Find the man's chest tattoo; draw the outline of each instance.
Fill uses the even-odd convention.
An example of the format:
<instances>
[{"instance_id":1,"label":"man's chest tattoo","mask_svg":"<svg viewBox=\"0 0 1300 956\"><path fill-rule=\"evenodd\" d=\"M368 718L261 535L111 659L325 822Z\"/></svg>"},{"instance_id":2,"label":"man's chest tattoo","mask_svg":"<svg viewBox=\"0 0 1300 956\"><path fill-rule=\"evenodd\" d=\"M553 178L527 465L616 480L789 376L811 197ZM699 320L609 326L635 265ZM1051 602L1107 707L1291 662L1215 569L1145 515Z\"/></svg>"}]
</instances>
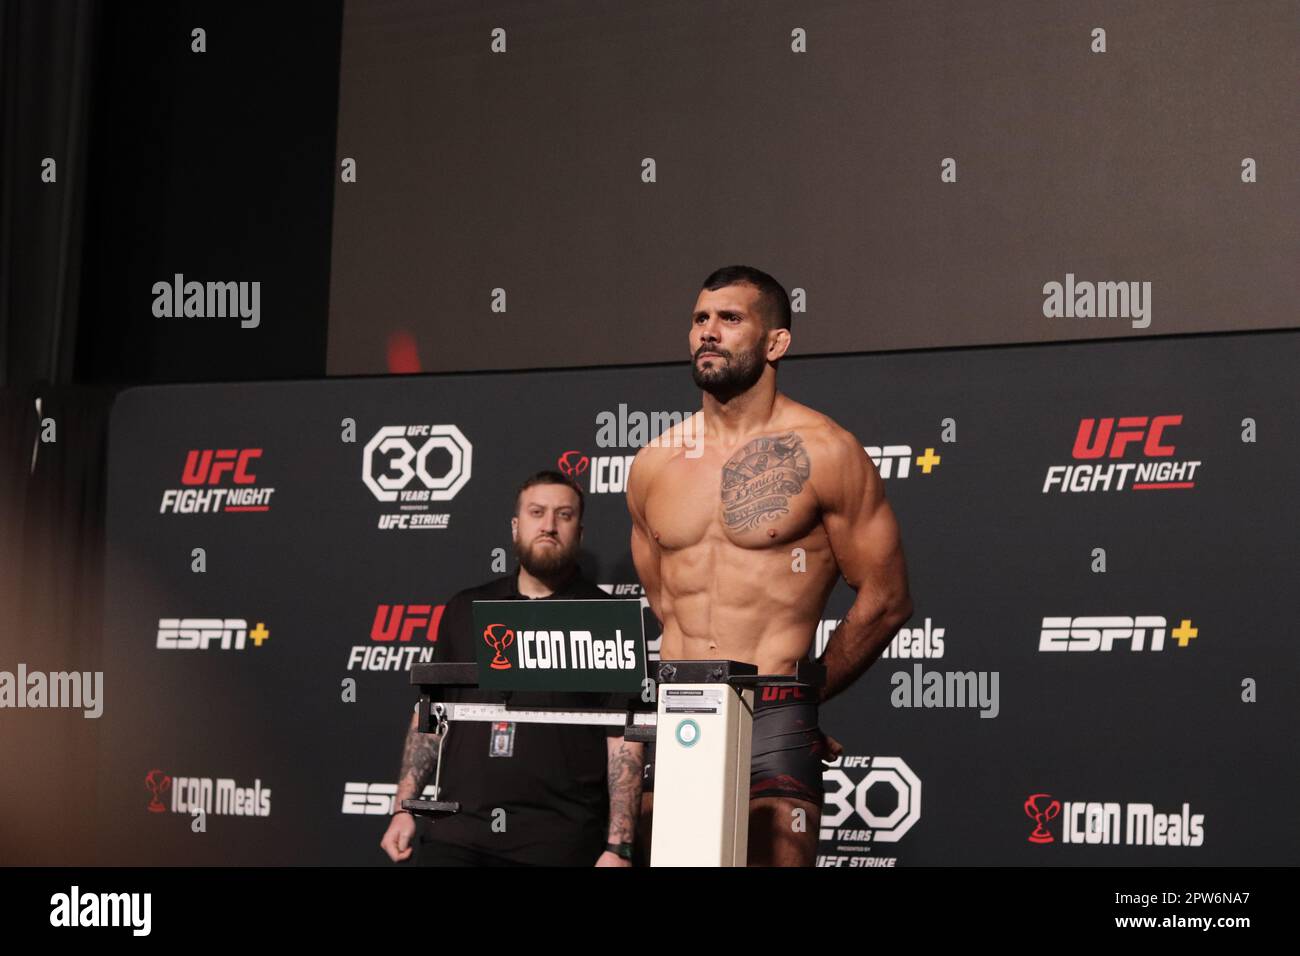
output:
<instances>
[{"instance_id":1,"label":"man's chest tattoo","mask_svg":"<svg viewBox=\"0 0 1300 956\"><path fill-rule=\"evenodd\" d=\"M788 513L790 499L801 491L810 476L810 461L802 440L798 434L792 432L774 436L765 436L752 440L734 454L723 466L721 492L726 527L735 530L749 530Z\"/></svg>"}]
</instances>

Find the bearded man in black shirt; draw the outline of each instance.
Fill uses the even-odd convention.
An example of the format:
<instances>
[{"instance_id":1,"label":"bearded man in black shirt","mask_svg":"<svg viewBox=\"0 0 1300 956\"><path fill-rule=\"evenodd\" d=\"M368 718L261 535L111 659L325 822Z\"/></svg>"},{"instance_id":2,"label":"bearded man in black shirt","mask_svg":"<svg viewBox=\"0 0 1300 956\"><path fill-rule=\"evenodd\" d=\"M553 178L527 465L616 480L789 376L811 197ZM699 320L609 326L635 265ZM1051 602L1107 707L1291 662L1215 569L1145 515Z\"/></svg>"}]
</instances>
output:
<instances>
[{"instance_id":1,"label":"bearded man in black shirt","mask_svg":"<svg viewBox=\"0 0 1300 956\"><path fill-rule=\"evenodd\" d=\"M461 803L460 813L431 822L400 810L393 815L380 847L396 862L415 856L419 865L566 865L629 866L639 807L643 758L642 744L624 741L621 727L463 721L450 728L442 749L444 797ZM456 594L446 606L439 625L436 660L452 662L476 660L471 607L473 600L512 599L604 599L609 596L580 575L576 562L582 535L582 491L560 472L543 471L526 480L517 494L511 533L519 565L515 573ZM438 736L420 733L413 714L406 738L395 805L418 796L432 777L438 754ZM585 693L529 694L529 705L577 710L606 706L605 695ZM457 700L456 688L447 688L443 700Z\"/></svg>"}]
</instances>

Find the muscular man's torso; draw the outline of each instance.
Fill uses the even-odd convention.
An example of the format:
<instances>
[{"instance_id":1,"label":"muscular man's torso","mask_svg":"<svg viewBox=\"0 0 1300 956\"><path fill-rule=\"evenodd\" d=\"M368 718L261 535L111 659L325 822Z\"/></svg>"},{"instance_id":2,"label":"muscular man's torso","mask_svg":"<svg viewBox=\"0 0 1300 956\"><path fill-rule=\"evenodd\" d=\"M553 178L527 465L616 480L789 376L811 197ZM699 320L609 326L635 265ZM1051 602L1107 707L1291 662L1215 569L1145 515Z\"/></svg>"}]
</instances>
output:
<instances>
[{"instance_id":1,"label":"muscular man's torso","mask_svg":"<svg viewBox=\"0 0 1300 956\"><path fill-rule=\"evenodd\" d=\"M725 445L706 434L695 449L666 447L648 449L644 462L642 506L647 531L659 548L659 610L663 624L662 659L731 659L756 663L761 673L791 673L797 660L806 656L838 570L822 520L821 499L835 476L817 468L827 442L845 434L825 416L785 398L770 426ZM699 413L681 428L698 427ZM671 447L674 436L669 432L663 444Z\"/></svg>"}]
</instances>

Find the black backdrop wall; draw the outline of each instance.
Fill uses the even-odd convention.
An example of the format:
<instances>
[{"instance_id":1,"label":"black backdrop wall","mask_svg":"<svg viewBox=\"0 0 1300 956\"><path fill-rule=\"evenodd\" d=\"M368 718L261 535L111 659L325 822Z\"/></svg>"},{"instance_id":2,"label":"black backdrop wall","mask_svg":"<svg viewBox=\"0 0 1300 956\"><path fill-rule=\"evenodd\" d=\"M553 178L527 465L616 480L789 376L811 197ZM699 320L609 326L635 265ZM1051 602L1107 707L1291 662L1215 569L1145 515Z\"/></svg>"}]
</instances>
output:
<instances>
[{"instance_id":1,"label":"black backdrop wall","mask_svg":"<svg viewBox=\"0 0 1300 956\"><path fill-rule=\"evenodd\" d=\"M172 515L170 523L154 513L163 487L177 487L185 451L211 435L212 448L224 442L266 440L268 472L297 460L322 462L326 445L314 429L281 417L280 396L324 387L329 403L352 404L352 394L375 397L371 423L356 412L360 434L379 422L461 421L432 412L423 390L441 401L445 394L480 396L481 387L505 395L527 393L529 414L540 414L538 396L555 405L545 430L522 430L493 404L466 414L463 425L480 459L486 446L513 450L496 461L504 477L490 478L481 469L446 510L454 519L447 531L432 532L452 542L462 531L478 550L488 538L505 544L505 502L498 495L517 475L555 452L541 436L555 434L562 448L608 459L600 473L607 477L626 449L596 449L590 420L594 409L615 407L624 375L612 379L565 372L555 377L420 379L413 384L375 380L256 387L237 400L238 413L218 407L227 385L192 400L183 413L201 417L170 419L165 398L130 396L124 421L139 408L158 415L158 430L118 427L118 473L132 471L131 456L155 456L153 471L140 473L140 481L154 483L143 504L123 491L116 506L141 508L140 530L123 529L109 601L117 594L153 595L152 602L117 610L120 617L100 622L99 600L105 589L98 577L102 551L107 411L112 389L80 389L69 382L112 385L322 376L325 372L327 290L330 286L331 207L343 144L335 141L343 4L328 0L311 4L241 7L216 2L95 3L93 0L0 0L0 374L5 460L0 462L0 669L11 670L21 661L50 670L108 668L108 710L101 721L83 720L70 712L5 710L0 734L0 863L122 862L154 851L146 849L159 835L134 818L143 763L167 773L273 779L261 759L272 753L297 772L336 730L339 759L330 758L328 778L281 784L271 821L226 819L226 823L269 824L292 846L309 845L330 859L372 861L375 818L341 813L347 782L362 784L363 793L354 793L351 807L381 800L396 758L393 708L405 706L405 686L399 675L350 670L330 656L308 690L333 706L340 675L354 674L363 682L361 698L343 724L340 715L313 703L329 720L278 717L255 728L240 715L283 693L283 672L261 684L239 682L257 675L232 673L229 688L255 694L242 704L238 697L220 702L220 710L205 726L194 724L188 708L172 705L191 689L166 682L183 675L180 664L146 655L144 672L165 682L149 683L121 671L122 655L152 648L163 613L190 614L170 605L204 600L202 612L227 615L239 581L196 595L190 574L169 566L189 554L190 530L209 520L217 537L229 536L225 561L214 562L210 575L230 572L230 554L285 556L276 573L299 576L304 593L278 591L267 609L288 615L292 634L300 625L292 623L306 605L338 600L351 624L341 638L338 620L311 633L350 655L353 647L369 647L374 607L384 601L437 601L490 570L465 563L457 547L399 543L418 532L380 532L367 522L378 521L369 511L361 524L347 527L337 551L360 547L369 558L377 554L374 569L338 553L339 569L327 572L311 562L299 570L303 534L337 534L339 515L329 509L357 508L359 451L351 447L352 460L332 460L316 480L299 476L288 500L310 501L319 524L313 527L298 504L288 525L241 526L233 518L277 521L276 508L270 514ZM902 517L918 588L926 584L925 603L918 600L917 623L928 619L950 639L945 656L963 668L992 665L983 656L967 660L957 634L968 627L984 648L999 635L1022 635L1019 619L985 618L941 603L948 588L969 578L1002 597L995 614L1021 615L1023 601L1036 600L1045 568L1060 574L1096 529L1114 531L1126 543L1109 549L1110 576L1079 576L1089 586L1115 581L1120 570L1138 583L1160 578L1196 581L1189 593L1221 594L1231 623L1249 620L1235 649L1246 655L1260 640L1267 650L1230 662L1293 681L1295 667L1276 657L1274 643L1286 618L1278 613L1288 585L1283 568L1294 558L1295 516L1277 487L1294 486L1294 452L1274 443L1282 433L1294 435L1294 391L1277 390L1294 364L1294 338L1279 335L1171 341L1168 351L1107 345L1104 352L1014 349L990 364L994 352L947 352L896 355L897 365L845 357L843 367L869 370L871 380L892 383L884 393L835 390L840 374L825 378L799 370L841 367L789 360L782 378L797 397L819 402L819 389L832 389L823 407L881 448L893 471L887 482ZM1170 166L1107 136L1116 119L1105 103L1122 109L1124 123L1147 116L1144 99L1130 102L1133 88L1158 99L1170 90L1170 76L1183 98L1162 122L1183 123L1214 135L1194 137L1193 153L1181 169L1192 178L1229 168L1249 142L1264 157L1263 176L1256 186L1226 183L1186 193L1186 203L1151 219L1138 209L1127 223L1123 250L1111 244L1105 227L1085 238L1104 250L1096 261L1121 277L1142 276L1135 270L1150 250L1143 242L1169 240L1168 254L1185 264L1213 255L1213 270L1198 267L1178 274L1197 330L1275 325L1279 303L1294 302L1295 179L1277 179L1267 157L1293 154L1294 124L1274 123L1290 87L1267 79L1275 66L1291 63L1294 5L1264 0L1248 4L1193 3L1187 16L1162 17L1162 5L1074 5L1068 22L1022 24L1017 3L995 21L1012 24L1000 33L986 22L951 29L949 15L939 6L918 7L919 15L867 31L888 44L870 48L901 57L911 79L882 70L878 79L924 89L944 82L960 99L992 92L1003 106L1019 103L1013 79L1003 81L997 71L1007 63L1020 70L1025 30L1064 49L1074 42L1069 35L1094 14L1130 38L1118 50L1127 65L1102 88L1082 86L1099 112L1092 114L1095 124L1066 127L1060 158L1082 175L1052 200L1059 208L1085 211L1088 221L1104 222L1106 213L1131 207L1127 170L1164 196ZM1139 654L1060 654L1060 660L1089 663L1106 681L1119 681L1134 660L1133 679L1144 678L1149 709L1139 715L1134 698L1117 717L1101 705L1086 718L1071 710L1098 675L1073 663L1053 682L1031 671L1018 690L1040 706L1040 725L1024 726L1017 759L1044 771L1025 786L1050 791L1064 801L1150 801L1173 810L1185 802L1200 813L1201 790L1230 793L1206 817L1206 846L1195 850L1196 859L1216 859L1224 813L1259 806L1259 793L1293 792L1292 788L1247 792L1247 784L1293 788L1292 760L1280 744L1277 696L1261 690L1258 704L1240 704L1243 715L1257 714L1258 728L1230 725L1236 737L1209 730L1199 709L1218 699L1177 684L1178 669L1165 672L1159 663L1174 657L1174 643L1157 660ZM1188 491L1134 492L1164 502L1161 506L1111 512L1108 494L1066 495L1061 502L1082 500L1051 516L1069 550L1040 540L1027 552L1019 535L1037 532L1049 499L1028 496L1024 477L1010 463L1051 449L1054 462L1069 462L1069 445L1077 422L1040 418L1048 413L1040 393L1006 390L1031 365L1053 389L1082 388L1095 400L1084 411L1070 406L1071 414L1126 415L1128 398L1145 408L1164 395L1188 396L1186 407L1205 407L1218 417L1213 439L1233 466L1216 476L1207 461L1203 482ZM977 800L964 810L951 805L941 815L931 803L941 790L944 773L980 780L980 774L1002 773L959 752L964 761L945 771L953 755L927 758L910 750L908 737L846 737L858 756L897 755L924 785L925 819L912 824L897 843L901 862L926 861L937 844L913 857L921 845L910 840L934 841L946 832L957 852L978 832L1005 818L985 814L991 805ZM191 278L263 281L268 312L259 329L240 329L237 322L175 321L152 316L151 284L181 271ZM740 245L733 229L705 237L680 251L677 272L664 271L663 290L680 287L689 299L695 282L714 264L745 257L746 249L771 265L766 247ZM861 329L868 347L907 345L920 330L901 307L934 298L933 290L898 284ZM349 300L347 329L366 335L370 322L376 323L367 342L384 343L389 324L435 316L446 325L441 345L466 328L466 313L445 307L444 297L406 314L377 308L363 315L353 293ZM861 687L876 704L844 702L871 720L858 727L890 726L884 720L912 719L964 740L949 724L972 712L896 710L881 703L888 688L878 686L893 670L884 660ZM633 580L625 558L619 558L625 531L619 494L597 495L603 531L591 548L593 570L607 571L607 583ZM1231 860L1280 860L1286 852L1294 862L1295 827L1268 823L1265 812L1235 832ZM681 370L637 369L627 377L628 387L645 388L654 401L645 408L691 408L690 391L677 391L671 404L659 394L683 387ZM1032 610L1046 614L1146 613L1145 592L1115 592L1118 608L1062 592L1062 604ZM1152 760L1152 741L1181 769L1155 793L1128 785L1143 776L1124 777L1114 790L1107 769L1113 764L1125 773ZM1068 216L1044 215L1030 242L1054 262L1079 245ZM677 355L679 295L663 291L665 336L641 329L664 355ZM1070 86L1069 73L1055 74L1052 59L1036 60L1025 79L1034 98ZM785 236L762 234L783 255L793 248L820 248L825 232L815 215L797 243ZM993 71L964 91L930 68L944 62ZM965 458L960 500L933 493L922 499L916 490L944 481L949 466ZM216 843L164 843L156 852L180 863L205 859ZM36 398L59 425L60 445L36 449ZM1017 684L1009 675L1001 686L1008 693L999 718L972 722L971 734L1002 727L1020 705L1012 705ZM1262 426L1260 444L1241 444L1230 439L1242 417L1257 417L1263 423L1273 408L1274 423ZM350 196L347 211L353 224L344 245L366 237L363 253L374 251L365 229L365 204ZM305 834L298 809L332 828L338 846L323 848ZM961 423L958 445L946 448L936 444L936 415L951 415ZM227 828L223 836L231 860L251 853L246 837L264 831ZM985 208L944 241L970 246L971 236L984 236ZM443 183L429 194L438 201L466 202L472 214L481 210L470 193ZM479 44L481 23L457 20L441 34L450 44L463 36ZM1183 443L1211 442L1203 424L1189 417L1173 432ZM988 317L1000 314L1005 302L988 283L975 282ZM618 336L587 336L618 350L604 360L644 359L654 353L631 354ZM375 91L363 85L350 87L349 120L363 117L365 98ZM928 476L914 463L924 444L946 458ZM1215 220L1206 203L1232 197L1254 197ZM895 184L880 195L896 216L911 208ZM39 183L41 160L51 155L60 161L58 183ZM1188 247L1185 225L1192 220L1210 231L1202 248ZM1019 153L996 154L996 139L984 139L994 149L988 168L1007 172ZM913 463L906 479L900 475L900 456L883 447L897 442L910 447ZM105 830L105 844L97 850L92 833L119 806L127 815ZM846 767L836 788L858 785L872 767ZM1014 134L1031 143L1042 127L1012 116ZM383 353L367 347L355 351L358 367L377 367ZM820 347L814 338L836 327L804 323L803 346ZM869 788L863 799L888 807L890 784ZM1016 432L1009 425L1031 411L1041 431ZM207 52L191 51L191 30L201 26L208 34ZM987 113L973 112L961 124L975 140ZM292 740L276 729L283 718L289 727L324 736ZM368 189L378 182L372 147L362 171ZM427 223L429 231L454 229L465 224L451 216ZM929 508L942 505L948 523L927 526ZM392 133L386 106L371 126L383 134ZM886 260L908 266L903 246L890 245ZM580 57L593 52L584 33L571 36ZM539 208L526 202L511 214L536 221ZM901 769L881 765L882 777L895 783L905 780ZM963 59L966 37L977 37L976 59ZM1165 591L1151 591L1157 612L1167 615ZM110 784L100 807L97 762ZM1145 59L1131 41L1141 34L1151 39ZM258 750L260 735L279 734L272 750ZM732 161L719 168L715 183L731 182ZM828 615L842 612L848 595L837 592ZM960 292L963 281L940 270L934 274ZM970 537L1001 543L971 553ZM349 4L349 15L384 7L382 4ZM872 236L892 238L887 223L871 224ZM527 363L558 360L533 347ZM141 716L155 696L160 701L156 720ZM233 767L225 759L237 746L249 748ZM886 123L873 156L890 146ZM1033 188L1019 193L1037 217ZM112 643L100 661L101 624ZM1195 508L1176 505L1177 496L1190 491ZM419 156L392 154L384 162L409 163ZM1081 364L1076 356L1105 355L1098 365ZM828 6L822 15L840 17L848 5ZM995 513L976 511L987 499L999 502ZM627 270L626 247L621 247L616 274ZM122 727L135 723L137 740L124 739ZM470 329L491 328L497 344L501 325L471 324ZM460 512L471 504L474 517L468 530ZM1175 375L1194 354L1190 378ZM1203 515L1199 509L1209 493L1219 496ZM896 104L907 102L896 87L887 99ZM352 268L349 279L365 278L365 266ZM1215 279L1206 295L1186 294ZM1045 772L1069 764L1065 779ZM143 644L128 653L125 633ZM297 808L289 821L278 813L281 806ZM1016 827L1028 822L1022 808L1015 810ZM143 528L163 536L148 545ZM1120 859L1104 846L1102 863ZM412 130L428 118L412 112ZM822 341L820 348L846 348L844 343ZM194 669L206 681L212 663ZM376 74L377 87L391 81L388 73ZM399 12L413 9L399 2L386 7ZM968 830L941 830L961 820ZM481 332L470 340L483 355ZM341 364L349 358L344 344L336 355ZM580 383L574 396L563 398L571 383ZM409 283L387 289L409 295ZM855 274L855 268L829 268L842 275ZM533 180L519 180L511 188L526 189ZM1235 479L1231 491L1213 482ZM826 21L812 33L820 44ZM1055 849L1093 853L1087 846ZM263 416L268 430L264 437L256 417ZM320 582L339 587L337 599ZM280 647L275 638L257 653ZM1195 759L1204 779L1187 767ZM487 179L482 164L468 167ZM764 8L781 17L780 4ZM928 270L934 261L909 264ZM1205 109L1205 103L1220 103L1224 109ZM1049 73L1055 84L1036 83ZM489 517L501 507L499 525ZM851 813L844 829L857 826ZM1070 762L1057 751L1068 746Z\"/></svg>"},{"instance_id":2,"label":"black backdrop wall","mask_svg":"<svg viewBox=\"0 0 1300 956\"><path fill-rule=\"evenodd\" d=\"M12 673L20 662L47 670L98 670L107 419L116 387L147 382L317 376L324 370L341 1L241 6L218 2L99 3L94 0L0 0L0 386L0 454L0 669ZM91 859L97 722L66 711L3 710L0 720L0 863L86 863ZM166 322L152 315L150 285L177 272L263 281L278 318L254 330L203 321ZM57 443L38 443L43 417L57 423ZM191 30L207 31L207 50L193 52ZM42 180L47 158L58 164L54 182Z\"/></svg>"},{"instance_id":3,"label":"black backdrop wall","mask_svg":"<svg viewBox=\"0 0 1300 956\"><path fill-rule=\"evenodd\" d=\"M1300 333L1266 333L1158 341L791 360L780 375L790 395L832 415L873 449L903 530L916 611L906 643L824 711L824 724L851 758L829 772L823 862L926 864L1282 864L1297 860L1297 830L1260 811L1260 795L1295 792L1293 687L1300 671L1286 625L1297 513L1291 372L1300 356ZM620 478L627 442L601 447L598 416L691 410L698 399L683 365L622 369L134 389L122 395L113 414L104 668L107 684L97 815L100 858L119 863L386 863L378 849L411 702L405 665L437 651L436 630L424 624L453 592L493 576L493 549L508 548L512 489L527 472L587 458L586 568L601 584L635 586ZM971 674L990 693L981 707L902 707L896 674L912 677L931 672ZM466 479L445 501L380 501L380 476L397 479L394 494L424 487L398 460L433 440L428 476ZM1045 483L1054 467L1135 466L1120 488L1066 492ZM1176 816L1180 846L1129 844L1143 810ZM215 619L217 639L205 648L174 647L166 619ZM213 511L174 513L184 489L243 493L237 512L211 494ZM1105 418L1139 429L1138 442L1088 450ZM419 623L406 643L374 627L399 605ZM219 813L221 784L250 792L257 815ZM232 469L205 479L199 452L224 448ZM1085 629L1084 617L1104 617L1116 640L1090 647ZM207 788L206 833L193 832L188 802ZM828 623L847 608L852 593L840 585L825 612ZM1141 617L1160 619L1136 642L1123 627ZM1138 473L1162 463L1181 463L1182 475ZM206 572L192 570L193 548L206 550ZM345 679L357 680L357 701L342 701ZM1050 842L1033 842L1037 812ZM392 516L407 516L410 527L383 527ZM407 439L407 426L437 426ZM1242 441L1252 419L1259 441Z\"/></svg>"}]
</instances>

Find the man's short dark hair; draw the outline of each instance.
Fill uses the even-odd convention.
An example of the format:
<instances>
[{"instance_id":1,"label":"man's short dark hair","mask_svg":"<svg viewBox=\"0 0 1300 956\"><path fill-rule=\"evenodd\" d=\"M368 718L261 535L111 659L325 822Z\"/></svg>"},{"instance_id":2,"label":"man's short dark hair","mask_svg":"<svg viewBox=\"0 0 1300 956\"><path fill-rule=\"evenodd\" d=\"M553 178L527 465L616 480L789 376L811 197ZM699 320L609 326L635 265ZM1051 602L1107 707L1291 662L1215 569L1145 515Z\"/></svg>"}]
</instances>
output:
<instances>
[{"instance_id":1,"label":"man's short dark hair","mask_svg":"<svg viewBox=\"0 0 1300 956\"><path fill-rule=\"evenodd\" d=\"M791 310L789 296L783 286L769 274L753 267L742 265L732 265L715 270L704 282L702 288L709 291L714 291L729 285L746 283L754 286L759 290L765 322L769 328L779 328L789 330L791 326Z\"/></svg>"},{"instance_id":2,"label":"man's short dark hair","mask_svg":"<svg viewBox=\"0 0 1300 956\"><path fill-rule=\"evenodd\" d=\"M520 498L525 491L533 486L545 484L555 484L567 486L573 490L577 496L579 504L579 522L581 523L585 507L584 496L581 487L568 477L558 471L550 470L543 470L532 475L519 486L515 496L514 515L518 515Z\"/></svg>"}]
</instances>

